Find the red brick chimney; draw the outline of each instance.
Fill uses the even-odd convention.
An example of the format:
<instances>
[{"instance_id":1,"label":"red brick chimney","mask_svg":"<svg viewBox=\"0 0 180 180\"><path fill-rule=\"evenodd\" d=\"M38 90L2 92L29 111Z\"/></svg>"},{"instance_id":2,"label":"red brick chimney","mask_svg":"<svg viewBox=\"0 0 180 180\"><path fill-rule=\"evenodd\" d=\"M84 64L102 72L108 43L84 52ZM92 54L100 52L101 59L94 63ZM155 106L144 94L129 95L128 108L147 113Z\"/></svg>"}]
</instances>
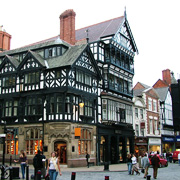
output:
<instances>
[{"instance_id":1,"label":"red brick chimney","mask_svg":"<svg viewBox=\"0 0 180 180\"><path fill-rule=\"evenodd\" d=\"M164 70L162 71L162 75L163 81L167 83L169 85L171 85L171 74L169 69Z\"/></svg>"},{"instance_id":2,"label":"red brick chimney","mask_svg":"<svg viewBox=\"0 0 180 180\"><path fill-rule=\"evenodd\" d=\"M8 50L10 50L10 47L11 35L2 30L2 27L4 26L0 26L0 52Z\"/></svg>"},{"instance_id":3,"label":"red brick chimney","mask_svg":"<svg viewBox=\"0 0 180 180\"><path fill-rule=\"evenodd\" d=\"M75 19L76 13L72 10L74 9L70 9L65 11L60 15L60 39L61 39L73 45L75 45L76 40L75 37Z\"/></svg>"}]
</instances>

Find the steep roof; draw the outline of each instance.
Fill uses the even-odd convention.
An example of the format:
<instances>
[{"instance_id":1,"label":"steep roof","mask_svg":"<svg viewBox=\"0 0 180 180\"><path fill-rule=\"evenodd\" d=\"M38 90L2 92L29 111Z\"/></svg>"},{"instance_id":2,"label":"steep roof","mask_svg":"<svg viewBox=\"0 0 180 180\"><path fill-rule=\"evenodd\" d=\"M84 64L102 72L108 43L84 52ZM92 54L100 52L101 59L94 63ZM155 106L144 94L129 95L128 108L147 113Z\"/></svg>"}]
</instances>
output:
<instances>
[{"instance_id":1,"label":"steep roof","mask_svg":"<svg viewBox=\"0 0 180 180\"><path fill-rule=\"evenodd\" d=\"M118 30L123 22L124 22L125 18L126 17L123 16L119 17L112 19L96 24L89 26L76 30L76 40L78 41L87 38L87 32L86 32L88 29L88 34L89 42L92 42L100 40L103 36L104 37L112 35L116 35L115 34Z\"/></svg>"},{"instance_id":2,"label":"steep roof","mask_svg":"<svg viewBox=\"0 0 180 180\"><path fill-rule=\"evenodd\" d=\"M160 101L165 101L169 88L167 87L163 87L161 88L156 88L155 90L157 93L159 97Z\"/></svg>"},{"instance_id":3,"label":"steep roof","mask_svg":"<svg viewBox=\"0 0 180 180\"><path fill-rule=\"evenodd\" d=\"M18 67L20 63L17 61L18 60L10 56L6 55L6 56L10 61L16 68Z\"/></svg>"},{"instance_id":4,"label":"steep roof","mask_svg":"<svg viewBox=\"0 0 180 180\"><path fill-rule=\"evenodd\" d=\"M151 88L151 87L147 85L140 82L137 82L133 89L135 90L140 89L146 89Z\"/></svg>"},{"instance_id":5,"label":"steep roof","mask_svg":"<svg viewBox=\"0 0 180 180\"><path fill-rule=\"evenodd\" d=\"M87 46L87 44L81 44L83 45L72 46L61 56L56 57L48 59L47 58L47 62L49 66L49 68L54 68L58 67L69 66L73 65L73 64L81 54L83 51Z\"/></svg>"}]
</instances>

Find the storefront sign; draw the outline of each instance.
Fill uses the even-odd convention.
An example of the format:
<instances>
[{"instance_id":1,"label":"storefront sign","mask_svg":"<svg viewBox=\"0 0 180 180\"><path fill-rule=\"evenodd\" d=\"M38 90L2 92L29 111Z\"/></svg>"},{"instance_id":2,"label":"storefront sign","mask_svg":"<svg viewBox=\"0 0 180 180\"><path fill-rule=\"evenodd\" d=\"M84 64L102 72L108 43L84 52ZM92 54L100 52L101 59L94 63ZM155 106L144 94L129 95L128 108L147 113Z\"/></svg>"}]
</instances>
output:
<instances>
[{"instance_id":1,"label":"storefront sign","mask_svg":"<svg viewBox=\"0 0 180 180\"><path fill-rule=\"evenodd\" d=\"M163 141L166 142L174 142L176 140L172 137L163 137Z\"/></svg>"},{"instance_id":2,"label":"storefront sign","mask_svg":"<svg viewBox=\"0 0 180 180\"><path fill-rule=\"evenodd\" d=\"M180 142L180 136L176 136L176 141L179 142Z\"/></svg>"},{"instance_id":3,"label":"storefront sign","mask_svg":"<svg viewBox=\"0 0 180 180\"><path fill-rule=\"evenodd\" d=\"M157 145L161 144L161 139L159 138L149 138L149 144L152 144Z\"/></svg>"},{"instance_id":4,"label":"storefront sign","mask_svg":"<svg viewBox=\"0 0 180 180\"><path fill-rule=\"evenodd\" d=\"M141 129L145 129L145 122L141 122L140 127L141 125Z\"/></svg>"},{"instance_id":5,"label":"storefront sign","mask_svg":"<svg viewBox=\"0 0 180 180\"><path fill-rule=\"evenodd\" d=\"M81 128L75 128L75 139L80 139L81 135Z\"/></svg>"},{"instance_id":6,"label":"storefront sign","mask_svg":"<svg viewBox=\"0 0 180 180\"><path fill-rule=\"evenodd\" d=\"M122 131L120 130L115 130L115 134L122 134Z\"/></svg>"}]
</instances>

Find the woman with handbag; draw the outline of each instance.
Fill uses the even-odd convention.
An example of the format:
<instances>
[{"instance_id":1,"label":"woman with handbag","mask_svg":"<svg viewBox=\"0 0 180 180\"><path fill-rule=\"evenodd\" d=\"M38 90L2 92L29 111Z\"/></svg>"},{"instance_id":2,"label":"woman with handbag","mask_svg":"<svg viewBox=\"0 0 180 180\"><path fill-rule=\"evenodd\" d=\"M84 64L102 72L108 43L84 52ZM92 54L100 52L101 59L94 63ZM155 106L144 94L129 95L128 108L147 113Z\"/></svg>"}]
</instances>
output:
<instances>
[{"instance_id":1,"label":"woman with handbag","mask_svg":"<svg viewBox=\"0 0 180 180\"><path fill-rule=\"evenodd\" d=\"M49 172L50 180L56 180L58 173L59 170L60 177L62 175L60 167L59 160L56 156L56 153L54 152L51 153L51 158L49 158L48 162L48 166L47 170L48 174Z\"/></svg>"},{"instance_id":2,"label":"woman with handbag","mask_svg":"<svg viewBox=\"0 0 180 180\"><path fill-rule=\"evenodd\" d=\"M148 173L148 169L150 165L149 158L148 159L147 154L144 154L144 156L141 161L143 169L144 169L144 177L145 179Z\"/></svg>"}]
</instances>

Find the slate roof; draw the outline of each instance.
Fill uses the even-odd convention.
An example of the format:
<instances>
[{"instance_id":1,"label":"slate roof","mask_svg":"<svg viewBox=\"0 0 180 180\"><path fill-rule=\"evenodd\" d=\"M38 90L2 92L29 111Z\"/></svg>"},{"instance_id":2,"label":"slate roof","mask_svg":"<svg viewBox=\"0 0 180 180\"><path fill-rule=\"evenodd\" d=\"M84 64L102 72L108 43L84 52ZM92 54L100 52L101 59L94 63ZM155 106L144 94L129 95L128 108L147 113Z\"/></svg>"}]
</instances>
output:
<instances>
[{"instance_id":1,"label":"slate roof","mask_svg":"<svg viewBox=\"0 0 180 180\"><path fill-rule=\"evenodd\" d=\"M133 95L136 96L141 96L145 89L137 89L133 90Z\"/></svg>"},{"instance_id":2,"label":"slate roof","mask_svg":"<svg viewBox=\"0 0 180 180\"><path fill-rule=\"evenodd\" d=\"M170 87L164 87L160 88L156 88L155 90L159 97L160 101L165 101L169 88Z\"/></svg>"},{"instance_id":3,"label":"slate roof","mask_svg":"<svg viewBox=\"0 0 180 180\"><path fill-rule=\"evenodd\" d=\"M20 63L17 61L18 60L10 56L6 55L6 56L10 61L16 68L18 67Z\"/></svg>"},{"instance_id":4,"label":"slate roof","mask_svg":"<svg viewBox=\"0 0 180 180\"><path fill-rule=\"evenodd\" d=\"M34 58L38 60L41 65L46 66L45 63L44 58L43 60L42 56L37 53L30 50L29 49L29 53L33 55L32 56L36 57Z\"/></svg>"},{"instance_id":5,"label":"slate roof","mask_svg":"<svg viewBox=\"0 0 180 180\"><path fill-rule=\"evenodd\" d=\"M109 20L93 25L89 26L76 30L76 40L78 41L87 38L87 34L86 30L88 29L88 34L89 42L92 42L100 40L103 36L104 37L112 35L116 35L115 34L118 30L124 21L125 19L125 17L123 16Z\"/></svg>"},{"instance_id":6,"label":"slate roof","mask_svg":"<svg viewBox=\"0 0 180 180\"><path fill-rule=\"evenodd\" d=\"M73 65L73 64L81 54L83 51L87 46L87 44L81 44L83 45L72 46L61 56L56 57L48 59L47 58L47 62L49 66L49 68L54 68L58 67L69 66Z\"/></svg>"},{"instance_id":7,"label":"slate roof","mask_svg":"<svg viewBox=\"0 0 180 180\"><path fill-rule=\"evenodd\" d=\"M45 47L52 46L50 45L60 44L64 45L68 47L72 46L70 45L66 42L58 38L60 37L58 36L54 37L49 39L34 43L30 45L26 46L11 50L7 51L4 51L0 53L0 56L11 55L9 54L14 54L30 50L34 50L39 49Z\"/></svg>"}]
</instances>

